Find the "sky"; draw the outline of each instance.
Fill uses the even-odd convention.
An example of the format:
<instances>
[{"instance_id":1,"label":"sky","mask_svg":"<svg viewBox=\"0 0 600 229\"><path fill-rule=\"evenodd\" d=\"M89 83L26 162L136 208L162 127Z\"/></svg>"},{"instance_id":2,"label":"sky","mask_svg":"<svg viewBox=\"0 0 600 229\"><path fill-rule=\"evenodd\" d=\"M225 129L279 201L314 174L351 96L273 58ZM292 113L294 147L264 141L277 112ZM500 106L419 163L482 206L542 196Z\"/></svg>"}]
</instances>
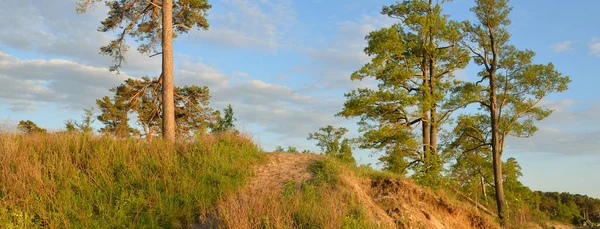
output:
<instances>
[{"instance_id":1,"label":"sky","mask_svg":"<svg viewBox=\"0 0 600 229\"><path fill-rule=\"evenodd\" d=\"M315 143L307 140L307 134L327 125L349 128L349 137L359 137L355 120L335 116L343 107L345 93L357 88L372 85L370 81L351 82L349 75L370 60L363 50L366 44L364 38L370 31L389 26L398 22L379 14L381 7L396 1L330 0L208 0L213 7L208 13L209 30L194 30L174 40L175 66L175 85L208 85L212 96L211 106L220 110L231 103L235 113L238 128L250 134L267 151L279 145L316 150ZM1 0L0 19L3 23L0 34L0 126L10 130L20 120L32 120L45 129L56 130L62 128L66 119L79 119L83 109L94 106L95 100L109 94L108 89L117 86L129 77L156 76L160 75L160 58L139 54L132 48L120 74L110 73L111 57L99 55L99 48L113 38L113 34L96 32L100 21L106 17L107 8L102 5L84 14L75 14L75 0ZM568 92L549 96L541 105L556 110L550 117L538 123L539 131L528 139L508 139L504 158L515 157L523 167L521 182L535 190L580 193L600 198L600 180L597 176L600 166L600 91L596 88L600 81L600 30L596 22L600 21L600 0L564 1L528 0L511 2L511 43L522 49L530 49L536 52L535 63L553 62L557 69L572 79ZM474 20L470 9L474 0L455 0L445 5L444 12L455 20ZM362 163L377 163L378 152L356 150L355 157ZM475 80L479 66L470 65L455 74L459 79Z\"/></svg>"}]
</instances>

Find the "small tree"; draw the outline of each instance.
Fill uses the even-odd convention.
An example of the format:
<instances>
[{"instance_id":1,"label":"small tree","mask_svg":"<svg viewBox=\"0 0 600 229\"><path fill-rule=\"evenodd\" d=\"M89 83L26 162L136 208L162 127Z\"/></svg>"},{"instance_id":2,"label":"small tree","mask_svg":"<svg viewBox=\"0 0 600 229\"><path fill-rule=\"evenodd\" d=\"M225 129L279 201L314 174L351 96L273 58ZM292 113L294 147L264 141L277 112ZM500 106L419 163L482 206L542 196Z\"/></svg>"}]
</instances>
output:
<instances>
[{"instance_id":1,"label":"small tree","mask_svg":"<svg viewBox=\"0 0 600 229\"><path fill-rule=\"evenodd\" d=\"M275 152L285 152L285 149L281 146L277 146L274 151Z\"/></svg>"},{"instance_id":2,"label":"small tree","mask_svg":"<svg viewBox=\"0 0 600 229\"><path fill-rule=\"evenodd\" d=\"M338 128L328 125L328 126L320 128L320 132L310 133L309 134L308 140L316 140L317 142L316 146L320 147L322 152L326 155L334 157L346 162L354 163L355 161L352 155L351 148L349 140L343 137L348 130L342 127Z\"/></svg>"},{"instance_id":3,"label":"small tree","mask_svg":"<svg viewBox=\"0 0 600 229\"><path fill-rule=\"evenodd\" d=\"M296 147L290 146L289 145L286 151L286 152L293 153L298 153L299 151Z\"/></svg>"},{"instance_id":4,"label":"small tree","mask_svg":"<svg viewBox=\"0 0 600 229\"><path fill-rule=\"evenodd\" d=\"M93 133L94 129L93 129L92 125L95 121L94 117L93 119L94 113L94 108L89 108L91 109L84 109L84 113L82 116L82 121L80 122L76 122L75 125L79 130L79 131L85 135L87 135Z\"/></svg>"},{"instance_id":5,"label":"small tree","mask_svg":"<svg viewBox=\"0 0 600 229\"><path fill-rule=\"evenodd\" d=\"M17 129L21 132L25 134L29 134L46 133L47 131L48 130L38 127L33 121L29 120L21 120L17 126Z\"/></svg>"},{"instance_id":6,"label":"small tree","mask_svg":"<svg viewBox=\"0 0 600 229\"><path fill-rule=\"evenodd\" d=\"M356 163L356 161L352 154L352 149L351 144L349 139L345 138L342 141L338 155L338 158L343 162L354 164Z\"/></svg>"},{"instance_id":7,"label":"small tree","mask_svg":"<svg viewBox=\"0 0 600 229\"><path fill-rule=\"evenodd\" d=\"M74 120L70 119L65 121L65 132L68 133L73 133L77 132L76 125L75 126L76 122Z\"/></svg>"},{"instance_id":8,"label":"small tree","mask_svg":"<svg viewBox=\"0 0 600 229\"><path fill-rule=\"evenodd\" d=\"M223 110L224 116L222 117L218 114L216 115L217 119L213 128L212 127L212 132L218 132L216 133L223 132L232 131L237 132L237 130L235 130L235 126L234 122L237 120L234 116L234 113L231 104L229 104L228 107Z\"/></svg>"},{"instance_id":9,"label":"small tree","mask_svg":"<svg viewBox=\"0 0 600 229\"><path fill-rule=\"evenodd\" d=\"M100 132L105 133L110 133L117 137L126 137L133 133L137 133L135 129L129 126L128 109L121 99L113 102L108 96L105 96L101 99L95 101L100 109L101 114L96 118L106 126L102 128L101 127Z\"/></svg>"}]
</instances>

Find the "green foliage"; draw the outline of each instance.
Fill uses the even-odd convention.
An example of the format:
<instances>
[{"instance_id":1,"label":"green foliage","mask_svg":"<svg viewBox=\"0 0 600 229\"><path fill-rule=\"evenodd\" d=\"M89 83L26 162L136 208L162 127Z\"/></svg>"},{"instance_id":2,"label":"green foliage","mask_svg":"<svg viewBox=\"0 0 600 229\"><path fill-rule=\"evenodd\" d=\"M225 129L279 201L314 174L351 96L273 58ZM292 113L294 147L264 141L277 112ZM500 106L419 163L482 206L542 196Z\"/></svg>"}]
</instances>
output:
<instances>
[{"instance_id":1,"label":"green foliage","mask_svg":"<svg viewBox=\"0 0 600 229\"><path fill-rule=\"evenodd\" d=\"M325 184L332 185L336 185L340 182L339 179L340 168L334 161L328 160L321 160L317 161L309 167L309 169L313 175L313 179L311 180L311 184L320 185Z\"/></svg>"},{"instance_id":2,"label":"green foliage","mask_svg":"<svg viewBox=\"0 0 600 229\"><path fill-rule=\"evenodd\" d=\"M293 153L298 153L299 151L296 147L290 146L289 145L286 151L286 152Z\"/></svg>"},{"instance_id":3,"label":"green foliage","mask_svg":"<svg viewBox=\"0 0 600 229\"><path fill-rule=\"evenodd\" d=\"M449 119L451 113L468 104L447 94L451 88L458 86L460 82L453 80L453 72L465 67L469 59L468 51L457 44L461 36L458 23L450 20L442 14L442 5L420 0L418 1L403 1L383 8L381 13L391 18L398 19L398 23L372 32L366 37L368 44L364 51L373 59L351 76L351 80L362 80L369 78L379 81L377 89L360 88L346 94L347 100L342 111L338 115L345 117L359 117L360 130L364 135L358 140L359 147L384 151L385 155L380 158L386 170L405 174L408 167L418 172L429 172L438 177L440 164L437 157L437 129ZM422 124L422 137L420 142L416 133L419 123Z\"/></svg>"},{"instance_id":4,"label":"green foliage","mask_svg":"<svg viewBox=\"0 0 600 229\"><path fill-rule=\"evenodd\" d=\"M85 135L87 135L92 134L94 130L92 126L92 125L95 121L94 117L93 119L94 113L94 109L93 107L89 109L84 109L84 115L83 113L81 122L75 122L75 127L76 125L79 130L79 132Z\"/></svg>"},{"instance_id":5,"label":"green foliage","mask_svg":"<svg viewBox=\"0 0 600 229\"><path fill-rule=\"evenodd\" d=\"M206 133L212 122L216 119L213 110L208 106L210 98L208 86L200 87L192 84L191 86L175 87L175 112L176 132L177 136L189 136L195 133Z\"/></svg>"},{"instance_id":6,"label":"green foliage","mask_svg":"<svg viewBox=\"0 0 600 229\"><path fill-rule=\"evenodd\" d=\"M110 70L118 70L121 66L129 47L126 43L126 39L128 36L134 39L139 44L138 51L144 54L150 54L158 52L157 47L161 45L161 30L162 16L160 8L161 0L79 0L77 3L77 13L84 13L98 2L103 2L110 8L108 16L97 30L101 32L111 32L115 30L119 30L116 38L100 49L100 54L109 55L114 59L115 63ZM208 29L209 25L206 19L207 12L212 6L205 0L173 0L173 38L179 34L186 33L195 26L204 29Z\"/></svg>"},{"instance_id":7,"label":"green foliage","mask_svg":"<svg viewBox=\"0 0 600 229\"><path fill-rule=\"evenodd\" d=\"M285 152L285 149L281 146L277 146L273 152Z\"/></svg>"},{"instance_id":8,"label":"green foliage","mask_svg":"<svg viewBox=\"0 0 600 229\"><path fill-rule=\"evenodd\" d=\"M137 132L135 129L129 126L128 110L129 110L124 101L114 99L114 103L108 96L105 96L101 99L96 100L96 104L100 109L101 114L96 118L106 126L100 129L101 133L109 134L109 133L117 137L126 137Z\"/></svg>"},{"instance_id":9,"label":"green foliage","mask_svg":"<svg viewBox=\"0 0 600 229\"><path fill-rule=\"evenodd\" d=\"M573 194L564 192L560 193L556 192L544 192L536 191L534 194L540 198L538 207L540 211L548 215L550 219L567 223L583 226L583 224L592 225L600 223L600 199L592 198L585 195Z\"/></svg>"},{"instance_id":10,"label":"green foliage","mask_svg":"<svg viewBox=\"0 0 600 229\"><path fill-rule=\"evenodd\" d=\"M214 127L212 127L212 131L215 132L238 131L234 129L236 128L234 123L236 120L231 104L229 104L228 107L223 110L225 116L221 117L220 114L216 114L217 119L215 123Z\"/></svg>"},{"instance_id":11,"label":"green foliage","mask_svg":"<svg viewBox=\"0 0 600 229\"><path fill-rule=\"evenodd\" d=\"M543 64L533 64L532 61L535 54L532 50L520 50L508 43L510 36L506 28L510 23L508 15L511 10L507 0L478 0L476 5L472 10L479 20L480 24L474 25L465 22L466 45L470 48L475 56L475 63L484 67L479 74L481 81L477 83L470 83L471 90L474 94L470 96L486 110L492 107L490 99L493 93L497 101L494 105L497 109L498 117L499 133L501 149L507 136L524 137L530 137L537 129L533 123L547 117L551 114L551 110L539 106L541 100L550 94L567 90L570 78L555 70L553 63ZM495 79L495 88L493 92L489 85L493 75ZM479 129L486 134L491 128ZM494 41L490 40L490 36L494 36Z\"/></svg>"},{"instance_id":12,"label":"green foliage","mask_svg":"<svg viewBox=\"0 0 600 229\"><path fill-rule=\"evenodd\" d=\"M345 138L342 141L337 158L343 162L345 163L354 164L356 163L356 161L352 154L352 147L349 139Z\"/></svg>"},{"instance_id":13,"label":"green foliage","mask_svg":"<svg viewBox=\"0 0 600 229\"><path fill-rule=\"evenodd\" d=\"M107 109L103 110L103 116L114 117L118 114L125 118L127 112L135 113L138 119L137 122L142 128L142 135L149 139L161 133L162 120L161 111L162 97L159 80L146 77L142 77L142 79L128 79L122 84L109 90L114 93L112 101L107 97L97 104L105 106L113 104L113 111ZM222 127L214 124L215 120L219 122L223 120L219 117L219 112L214 112L209 106L210 95L208 87L204 86L202 87L191 85L192 86L175 87L175 111L176 135L179 137L189 137L196 133L201 134L206 133L208 128L212 126L218 128L233 128L233 110L229 108L229 115L226 108L226 117L229 116L231 122ZM109 124L112 122L109 118Z\"/></svg>"},{"instance_id":14,"label":"green foliage","mask_svg":"<svg viewBox=\"0 0 600 229\"><path fill-rule=\"evenodd\" d=\"M47 132L47 130L39 127L33 121L29 120L21 120L17 126L17 129L21 132L25 134L42 134Z\"/></svg>"},{"instance_id":15,"label":"green foliage","mask_svg":"<svg viewBox=\"0 0 600 229\"><path fill-rule=\"evenodd\" d=\"M208 135L196 138L193 142L170 144L160 141L149 142L132 139L118 139L103 137L88 138L81 135L58 134L24 136L0 135L0 149L4 157L0 157L0 228L188 228L193 224L203 221L203 217L212 211L219 200L237 191L244 186L252 172L251 168L262 156L257 147L249 140L234 134L225 134L216 136Z\"/></svg>"},{"instance_id":16,"label":"green foliage","mask_svg":"<svg viewBox=\"0 0 600 229\"><path fill-rule=\"evenodd\" d=\"M509 14L512 9L508 4L508 0L476 0L476 4L471 10L478 19L478 23L464 22L462 26L464 35L462 45L468 48L474 57L474 62L483 68L478 74L480 80L465 85L471 95L462 94L472 99L474 103L478 103L484 112L474 114L470 117L461 117L459 126L471 129L458 128L457 139L453 144L459 148L458 154L470 153L490 150L493 163L493 170L498 213L501 223L504 223L504 209L507 205L505 199L503 183L506 178L502 170L502 156L507 136L522 137L528 137L534 134L537 128L533 123L548 117L552 111L538 106L544 97L550 94L567 90L570 79L554 69L553 64L534 64L532 60L535 54L532 50L520 50L509 44L510 36L507 27L510 23ZM513 181L512 188L517 188ZM468 147L476 147L473 151ZM481 120L485 123L475 123ZM467 137L463 135L473 135ZM490 139L485 138L490 135Z\"/></svg>"},{"instance_id":17,"label":"green foliage","mask_svg":"<svg viewBox=\"0 0 600 229\"><path fill-rule=\"evenodd\" d=\"M336 128L330 125L325 127L319 128L320 132L309 133L308 140L317 140L316 146L320 147L323 154L339 159L344 162L349 163L355 163L355 160L353 156L351 151L352 147L349 139L345 138L342 141L343 135L348 131L345 127Z\"/></svg>"},{"instance_id":18,"label":"green foliage","mask_svg":"<svg viewBox=\"0 0 600 229\"><path fill-rule=\"evenodd\" d=\"M69 133L73 133L77 132L76 125L75 126L76 122L73 120L70 119L65 121L65 132Z\"/></svg>"}]
</instances>

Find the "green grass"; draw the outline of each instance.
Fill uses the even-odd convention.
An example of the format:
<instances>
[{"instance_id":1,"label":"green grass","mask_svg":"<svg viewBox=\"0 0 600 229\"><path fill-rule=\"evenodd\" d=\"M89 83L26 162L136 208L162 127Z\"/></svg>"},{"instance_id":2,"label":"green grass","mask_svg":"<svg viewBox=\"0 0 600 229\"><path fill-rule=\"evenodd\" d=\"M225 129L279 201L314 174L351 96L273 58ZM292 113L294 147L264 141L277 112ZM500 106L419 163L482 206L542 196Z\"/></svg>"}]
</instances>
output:
<instances>
[{"instance_id":1,"label":"green grass","mask_svg":"<svg viewBox=\"0 0 600 229\"><path fill-rule=\"evenodd\" d=\"M235 135L207 136L199 137L192 142L170 145L160 141L149 142L132 139L115 140L111 138L61 134L25 135L1 134L0 142L0 228L164 228L177 228L188 227L213 213L217 202L243 187L251 173L251 165L262 159L259 148L251 141L246 138Z\"/></svg>"}]
</instances>

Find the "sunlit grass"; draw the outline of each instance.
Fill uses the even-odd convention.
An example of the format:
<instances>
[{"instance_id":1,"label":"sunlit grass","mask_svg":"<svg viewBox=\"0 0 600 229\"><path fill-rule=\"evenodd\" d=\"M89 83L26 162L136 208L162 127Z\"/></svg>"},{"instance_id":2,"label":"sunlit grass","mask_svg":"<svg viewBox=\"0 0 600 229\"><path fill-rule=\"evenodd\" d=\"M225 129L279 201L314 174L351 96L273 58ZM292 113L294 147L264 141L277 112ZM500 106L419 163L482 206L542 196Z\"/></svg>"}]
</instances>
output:
<instances>
[{"instance_id":1,"label":"sunlit grass","mask_svg":"<svg viewBox=\"0 0 600 229\"><path fill-rule=\"evenodd\" d=\"M187 227L199 222L214 211L214 207L219 200L243 187L251 173L252 165L262 157L258 147L246 137L231 134L202 136L190 142L170 145L160 141L149 142L132 139L116 139L105 137L88 137L80 135L57 134L25 135L1 134L0 139L0 228L34 228L38 227L61 228L173 228Z\"/></svg>"}]
</instances>

